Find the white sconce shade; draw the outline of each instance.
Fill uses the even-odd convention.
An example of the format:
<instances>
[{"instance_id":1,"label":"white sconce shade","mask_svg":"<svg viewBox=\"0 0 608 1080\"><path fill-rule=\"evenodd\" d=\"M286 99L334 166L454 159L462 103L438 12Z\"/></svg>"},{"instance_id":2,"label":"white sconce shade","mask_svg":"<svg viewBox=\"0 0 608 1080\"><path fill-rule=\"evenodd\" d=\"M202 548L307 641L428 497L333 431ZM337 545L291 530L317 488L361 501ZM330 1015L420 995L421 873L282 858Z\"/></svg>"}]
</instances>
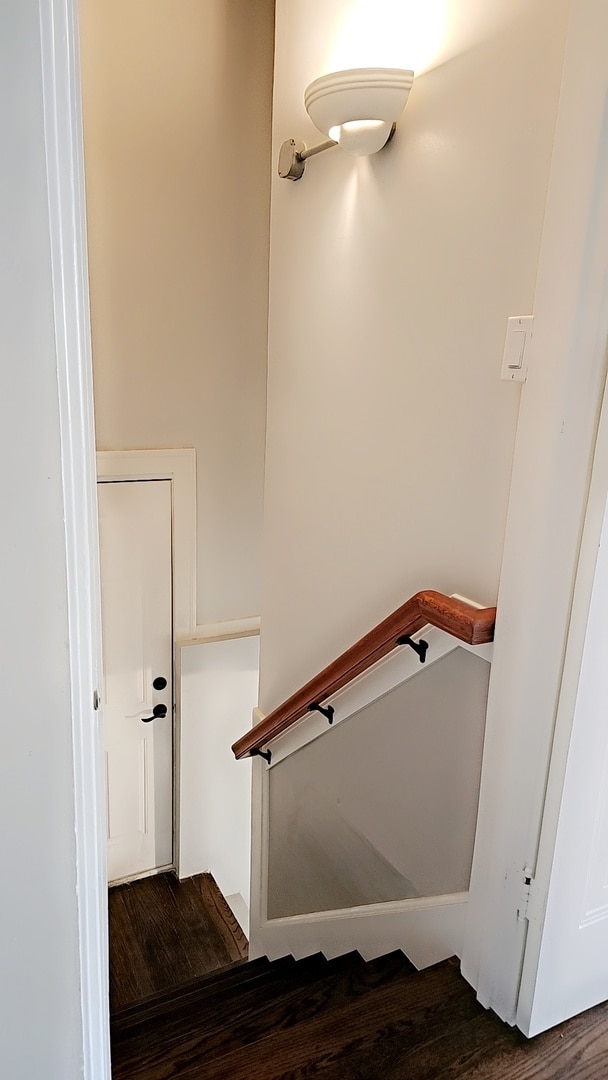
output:
<instances>
[{"instance_id":1,"label":"white sconce shade","mask_svg":"<svg viewBox=\"0 0 608 1080\"><path fill-rule=\"evenodd\" d=\"M375 154L387 144L406 104L413 81L413 71L391 68L364 68L340 71L319 78L309 85L304 94L305 107L315 126L329 138L323 143L308 149L303 142L287 139L279 149L278 176L296 181L302 177L308 159L337 145L352 155L364 156Z\"/></svg>"},{"instance_id":2,"label":"white sconce shade","mask_svg":"<svg viewBox=\"0 0 608 1080\"><path fill-rule=\"evenodd\" d=\"M349 153L357 155L369 155L378 152L387 142L406 104L413 80L413 72L409 70L364 68L342 71L323 76L309 85L304 94L305 107L315 126Z\"/></svg>"},{"instance_id":3,"label":"white sconce shade","mask_svg":"<svg viewBox=\"0 0 608 1080\"><path fill-rule=\"evenodd\" d=\"M343 150L356 156L368 156L377 152L385 146L390 137L395 125L381 120L353 120L331 127L329 132L330 138L340 145Z\"/></svg>"}]
</instances>

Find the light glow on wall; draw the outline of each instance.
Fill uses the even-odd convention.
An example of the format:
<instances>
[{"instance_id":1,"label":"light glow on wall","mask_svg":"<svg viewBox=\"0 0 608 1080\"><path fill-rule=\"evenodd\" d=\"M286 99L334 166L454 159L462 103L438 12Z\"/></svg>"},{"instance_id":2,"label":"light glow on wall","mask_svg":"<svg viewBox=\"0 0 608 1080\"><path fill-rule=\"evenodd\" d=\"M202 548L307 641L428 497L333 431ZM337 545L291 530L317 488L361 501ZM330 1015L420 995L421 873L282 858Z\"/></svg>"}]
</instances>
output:
<instances>
[{"instance_id":1,"label":"light glow on wall","mask_svg":"<svg viewBox=\"0 0 608 1080\"><path fill-rule=\"evenodd\" d=\"M413 69L416 74L433 66L443 47L446 22L446 8L451 0L359 0L355 0L342 23L331 58L331 70L373 66Z\"/></svg>"},{"instance_id":2,"label":"light glow on wall","mask_svg":"<svg viewBox=\"0 0 608 1080\"><path fill-rule=\"evenodd\" d=\"M341 8L344 13L335 20L333 28L334 45L329 55L328 72L357 67L379 66L412 69L417 76L464 52L496 33L526 5L527 0L449 0L355 0L345 3L336 3L336 13Z\"/></svg>"}]
</instances>

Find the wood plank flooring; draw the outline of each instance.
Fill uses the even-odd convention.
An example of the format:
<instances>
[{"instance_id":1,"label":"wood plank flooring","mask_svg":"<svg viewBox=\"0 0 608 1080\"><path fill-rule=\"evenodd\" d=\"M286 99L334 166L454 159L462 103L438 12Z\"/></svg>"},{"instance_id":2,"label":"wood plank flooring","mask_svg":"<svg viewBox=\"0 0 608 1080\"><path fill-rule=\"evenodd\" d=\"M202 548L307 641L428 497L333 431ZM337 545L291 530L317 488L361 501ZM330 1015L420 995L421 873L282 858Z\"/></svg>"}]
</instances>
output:
<instances>
[{"instance_id":1,"label":"wood plank flooring","mask_svg":"<svg viewBox=\"0 0 608 1080\"><path fill-rule=\"evenodd\" d=\"M203 874L181 882L172 874L162 874L128 884L112 887L109 891L110 955L110 1005L113 1012L155 993L184 983L247 957L247 940L210 874Z\"/></svg>"}]
</instances>

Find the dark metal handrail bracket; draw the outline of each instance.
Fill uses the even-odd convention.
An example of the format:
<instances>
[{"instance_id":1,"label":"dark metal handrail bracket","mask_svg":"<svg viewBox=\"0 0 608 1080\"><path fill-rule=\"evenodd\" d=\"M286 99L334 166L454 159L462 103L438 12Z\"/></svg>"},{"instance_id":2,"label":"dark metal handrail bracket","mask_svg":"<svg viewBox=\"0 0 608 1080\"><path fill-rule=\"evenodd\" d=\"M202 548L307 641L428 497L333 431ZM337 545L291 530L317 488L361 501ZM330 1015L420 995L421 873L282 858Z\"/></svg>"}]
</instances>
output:
<instances>
[{"instance_id":1,"label":"dark metal handrail bracket","mask_svg":"<svg viewBox=\"0 0 608 1080\"><path fill-rule=\"evenodd\" d=\"M426 656L429 646L427 642L423 640L417 642L408 635L404 635L397 640L397 645L408 645L417 653L420 659L420 663L424 663L426 659Z\"/></svg>"},{"instance_id":2,"label":"dark metal handrail bracket","mask_svg":"<svg viewBox=\"0 0 608 1080\"><path fill-rule=\"evenodd\" d=\"M318 703L311 703L308 707L308 711L311 712L315 711L325 716L331 726L333 722L335 711L334 707L330 705L331 706L324 707Z\"/></svg>"},{"instance_id":3,"label":"dark metal handrail bracket","mask_svg":"<svg viewBox=\"0 0 608 1080\"><path fill-rule=\"evenodd\" d=\"M237 760L252 755L260 755L270 762L270 751L261 750L308 713L315 710L325 716L331 725L334 718L334 707L320 705L400 645L408 645L417 652L421 663L425 662L428 646L426 641L415 641L413 637L427 625L434 626L470 645L480 645L493 641L496 608L478 608L458 598L430 590L418 592L269 714L235 743L232 748Z\"/></svg>"}]
</instances>

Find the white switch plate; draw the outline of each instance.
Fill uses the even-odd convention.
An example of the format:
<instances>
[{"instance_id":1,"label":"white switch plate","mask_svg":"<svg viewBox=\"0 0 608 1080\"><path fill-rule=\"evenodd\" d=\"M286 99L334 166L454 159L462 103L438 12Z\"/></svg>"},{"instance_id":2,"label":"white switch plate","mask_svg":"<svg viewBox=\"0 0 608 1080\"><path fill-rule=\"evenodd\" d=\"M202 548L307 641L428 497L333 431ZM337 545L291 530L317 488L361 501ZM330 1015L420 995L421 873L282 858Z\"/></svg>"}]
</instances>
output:
<instances>
[{"instance_id":1,"label":"white switch plate","mask_svg":"<svg viewBox=\"0 0 608 1080\"><path fill-rule=\"evenodd\" d=\"M501 379L509 381L525 382L527 377L529 344L533 332L534 316L517 316L508 318L504 352L501 370Z\"/></svg>"}]
</instances>

